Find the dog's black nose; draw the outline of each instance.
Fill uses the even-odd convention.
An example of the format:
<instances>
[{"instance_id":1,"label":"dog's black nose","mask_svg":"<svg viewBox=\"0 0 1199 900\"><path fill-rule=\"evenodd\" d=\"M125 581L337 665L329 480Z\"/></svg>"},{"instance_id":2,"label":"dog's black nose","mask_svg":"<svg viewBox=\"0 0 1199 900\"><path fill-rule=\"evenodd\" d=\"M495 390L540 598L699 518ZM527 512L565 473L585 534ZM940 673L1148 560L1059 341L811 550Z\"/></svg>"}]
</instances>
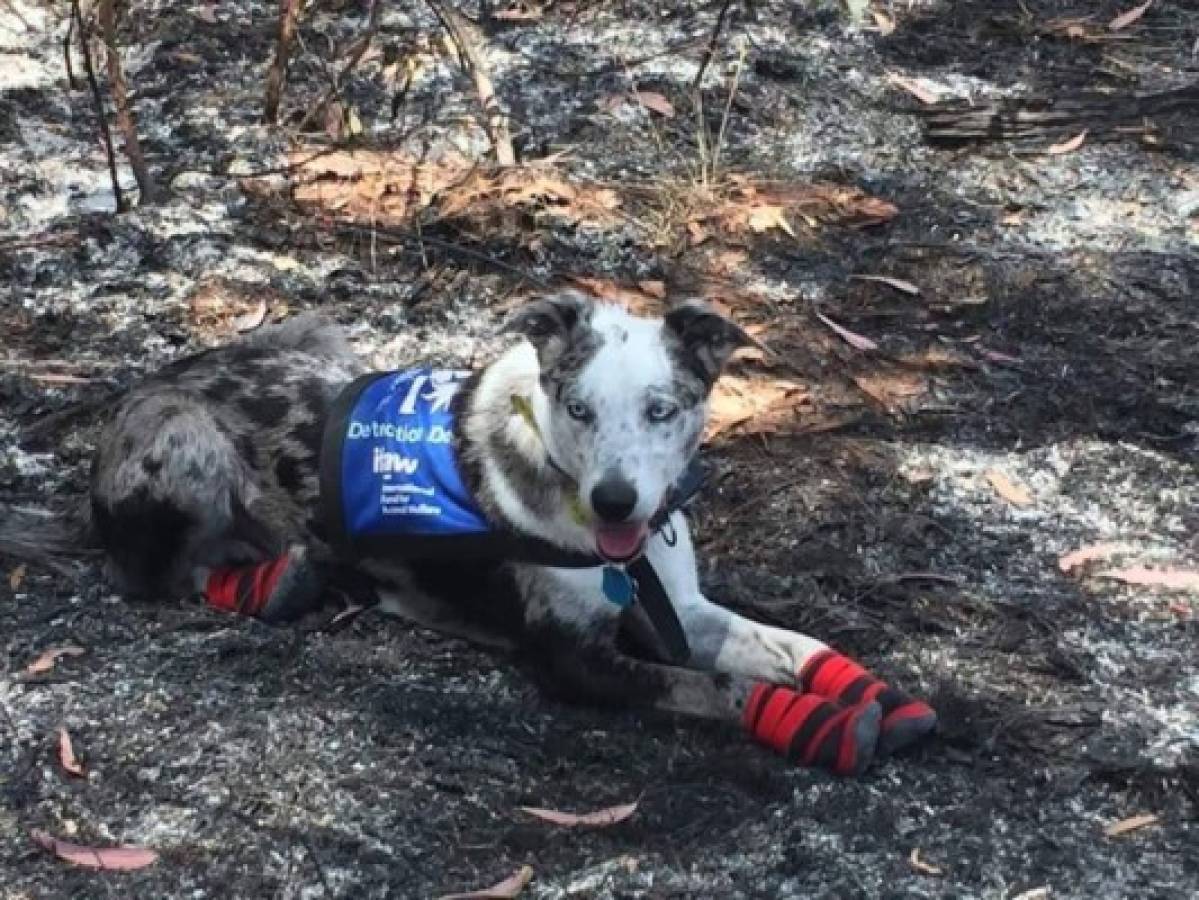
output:
<instances>
[{"instance_id":1,"label":"dog's black nose","mask_svg":"<svg viewBox=\"0 0 1199 900\"><path fill-rule=\"evenodd\" d=\"M604 523L619 523L625 521L632 512L638 499L635 487L622 477L609 475L599 482L591 491L591 506Z\"/></svg>"}]
</instances>

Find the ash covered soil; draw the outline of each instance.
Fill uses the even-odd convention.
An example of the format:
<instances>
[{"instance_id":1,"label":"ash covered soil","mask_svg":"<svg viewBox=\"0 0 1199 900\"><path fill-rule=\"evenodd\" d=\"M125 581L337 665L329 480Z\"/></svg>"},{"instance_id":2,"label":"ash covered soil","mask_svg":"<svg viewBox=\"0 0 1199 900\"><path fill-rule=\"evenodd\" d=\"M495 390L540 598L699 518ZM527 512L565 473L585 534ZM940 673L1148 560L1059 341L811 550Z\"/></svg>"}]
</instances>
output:
<instances>
[{"instance_id":1,"label":"ash covered soil","mask_svg":"<svg viewBox=\"0 0 1199 900\"><path fill-rule=\"evenodd\" d=\"M316 3L305 15L279 127L258 124L277 13L264 3L178 5L135 0L119 32L144 150L167 200L117 216L88 91L68 89L62 61L63 4L0 2L0 504L47 505L63 516L85 496L89 452L111 397L146 372L262 319L316 308L347 324L361 349L382 366L419 358L470 364L494 352L497 323L534 281L661 282L670 295L708 291L764 335L776 358L741 361L733 374L784 380L806 398L789 419L730 427L710 442L713 481L694 512L709 593L753 617L820 635L938 707L942 731L927 746L848 781L788 766L731 729L660 717L565 707L540 698L509 658L369 614L340 634L296 633L221 617L194 603L131 604L111 594L94 562L66 575L7 559L0 591L0 897L426 897L492 884L528 863L531 897L1192 897L1199 893L1199 594L1099 577L1100 569L1199 566L1199 123L1190 115L1162 124L1169 141L1093 140L1063 154L1014 153L1001 142L938 149L925 142L915 99L886 80L893 72L946 95L984 100L1097 90L1125 96L1179 89L1199 79L1199 18L1184 0L1162 0L1120 35L1105 24L1132 2L892 3L893 33L849 28L835 9L774 3L734 12L703 80L704 116L715 132L727 104L723 169L786 183L851 186L896 205L897 216L867 228L815 221L692 242L678 217L701 164L692 84L718 9L691 3L553 4L540 19L487 28L485 52L523 159L558 157L556 172L658 200L600 228L524 207L484 221L429 216L386 230L292 202L286 157L291 142L483 159L488 147L471 84L452 65L423 6L387 4L376 39L341 91L346 134L298 133L365 21L364 3ZM30 842L34 828L83 844L152 846L162 859L138 872L97 872L63 863ZM520 813L521 804L584 811L640 798L635 816L609 829L559 830ZM1060 556L1101 541L1121 544L1113 558L1063 574ZM36 677L23 670L43 649L71 644L87 651ZM70 731L87 775L64 774L56 756L58 727ZM674 116L644 109L627 99L635 89L667 98ZM858 351L829 330L818 313L879 345ZM1144 812L1157 823L1115 838L1105 827ZM856 278L863 273L910 280L920 295Z\"/></svg>"}]
</instances>

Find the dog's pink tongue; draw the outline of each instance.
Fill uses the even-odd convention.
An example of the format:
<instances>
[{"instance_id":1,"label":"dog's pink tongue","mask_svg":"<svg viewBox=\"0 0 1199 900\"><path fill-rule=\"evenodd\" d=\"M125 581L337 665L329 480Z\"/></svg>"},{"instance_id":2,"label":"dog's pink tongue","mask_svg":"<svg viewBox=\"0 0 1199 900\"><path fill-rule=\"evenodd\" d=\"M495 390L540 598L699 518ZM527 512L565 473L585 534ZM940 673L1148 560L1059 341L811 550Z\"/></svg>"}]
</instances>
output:
<instances>
[{"instance_id":1,"label":"dog's pink tongue","mask_svg":"<svg viewBox=\"0 0 1199 900\"><path fill-rule=\"evenodd\" d=\"M639 549L644 535L645 529L643 525L635 524L601 525L597 530L597 546L602 556L613 560L623 560L633 556Z\"/></svg>"}]
</instances>

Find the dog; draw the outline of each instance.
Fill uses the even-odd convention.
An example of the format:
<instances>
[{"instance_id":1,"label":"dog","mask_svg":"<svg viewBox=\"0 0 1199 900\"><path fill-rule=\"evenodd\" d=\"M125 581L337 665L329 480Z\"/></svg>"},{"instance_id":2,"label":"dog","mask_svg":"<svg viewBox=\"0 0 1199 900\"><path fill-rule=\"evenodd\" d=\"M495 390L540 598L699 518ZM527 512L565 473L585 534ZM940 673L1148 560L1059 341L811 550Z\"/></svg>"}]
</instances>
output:
<instances>
[{"instance_id":1,"label":"dog","mask_svg":"<svg viewBox=\"0 0 1199 900\"><path fill-rule=\"evenodd\" d=\"M135 387L122 399L100 441L92 470L90 529L107 556L109 574L121 592L153 598L201 595L210 605L278 624L296 621L319 610L371 606L432 628L518 651L542 686L558 697L585 703L647 708L733 724L799 764L848 776L927 736L937 724L934 711L813 637L750 621L711 601L702 592L686 516L675 501L703 436L710 392L732 352L752 341L741 328L700 301L681 302L661 317L642 317L569 290L539 297L516 311L504 328L520 340L476 373L429 370L393 377L382 390L391 406L425 402L437 423L383 425L346 407L348 386L378 384L335 325L306 315L173 363ZM353 535L342 497L328 497L331 479L344 478L343 492L368 492L371 508L418 520L432 508L433 487L402 481L411 472L447 464L461 479L452 490L474 529L443 553L426 534L405 545L403 535ZM434 436L436 458L415 456L404 440L418 433ZM368 454L360 439L379 439Z\"/></svg>"}]
</instances>

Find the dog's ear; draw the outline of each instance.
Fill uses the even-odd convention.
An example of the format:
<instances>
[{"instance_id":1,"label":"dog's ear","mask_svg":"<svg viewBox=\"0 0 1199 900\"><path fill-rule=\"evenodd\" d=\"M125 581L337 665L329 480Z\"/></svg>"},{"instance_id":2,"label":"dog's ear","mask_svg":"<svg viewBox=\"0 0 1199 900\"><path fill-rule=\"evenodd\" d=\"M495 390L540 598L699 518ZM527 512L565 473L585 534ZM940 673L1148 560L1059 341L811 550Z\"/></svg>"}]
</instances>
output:
<instances>
[{"instance_id":1,"label":"dog's ear","mask_svg":"<svg viewBox=\"0 0 1199 900\"><path fill-rule=\"evenodd\" d=\"M672 308L664 317L665 330L679 341L683 363L694 372L709 386L717 379L729 357L737 348L758 344L743 329L701 300L688 300Z\"/></svg>"},{"instance_id":2,"label":"dog's ear","mask_svg":"<svg viewBox=\"0 0 1199 900\"><path fill-rule=\"evenodd\" d=\"M590 297L578 291L565 290L533 301L520 308L502 327L501 333L519 333L529 340L537 350L543 364L549 356L569 345L573 334L589 319L594 303Z\"/></svg>"},{"instance_id":3,"label":"dog's ear","mask_svg":"<svg viewBox=\"0 0 1199 900\"><path fill-rule=\"evenodd\" d=\"M520 333L535 347L542 372L550 371L566 350L578 341L587 328L594 306L594 300L589 296L578 291L568 289L538 298L519 309L502 328L503 333Z\"/></svg>"}]
</instances>

